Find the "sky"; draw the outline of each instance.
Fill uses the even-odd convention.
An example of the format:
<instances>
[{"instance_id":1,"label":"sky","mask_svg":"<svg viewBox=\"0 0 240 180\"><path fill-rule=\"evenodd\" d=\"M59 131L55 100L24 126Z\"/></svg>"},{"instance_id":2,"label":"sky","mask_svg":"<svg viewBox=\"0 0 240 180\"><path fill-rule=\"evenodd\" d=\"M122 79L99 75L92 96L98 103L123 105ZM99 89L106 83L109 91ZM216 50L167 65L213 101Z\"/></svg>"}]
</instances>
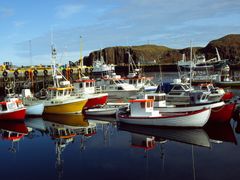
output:
<instances>
[{"instance_id":1,"label":"sky","mask_svg":"<svg viewBox=\"0 0 240 180\"><path fill-rule=\"evenodd\" d=\"M0 65L4 62L9 61L16 65L44 65L51 64L51 45L53 44L57 51L57 62L61 64L65 64L69 61L77 61L81 55L86 56L92 51L99 50L107 47L116 46L128 46L148 44L164 45L168 47L181 49L189 46L190 42L195 46L206 46L209 41L222 37L228 34L240 34L240 0L43 0L39 1L33 0L0 0Z\"/></svg>"}]
</instances>

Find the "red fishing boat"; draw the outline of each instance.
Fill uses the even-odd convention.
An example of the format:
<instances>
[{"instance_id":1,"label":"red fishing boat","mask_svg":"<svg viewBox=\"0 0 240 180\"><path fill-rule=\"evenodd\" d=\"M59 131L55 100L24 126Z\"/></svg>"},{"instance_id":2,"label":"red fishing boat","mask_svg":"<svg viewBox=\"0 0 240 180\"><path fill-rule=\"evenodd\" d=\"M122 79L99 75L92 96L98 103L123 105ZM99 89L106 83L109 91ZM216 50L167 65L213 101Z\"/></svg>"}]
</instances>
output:
<instances>
[{"instance_id":1,"label":"red fishing boat","mask_svg":"<svg viewBox=\"0 0 240 180\"><path fill-rule=\"evenodd\" d=\"M95 107L99 107L103 105L107 102L108 96L108 94L106 93L101 93L96 91L95 82L95 80L91 79L88 78L90 77L83 77L80 79L75 81L74 84L74 89L75 93L76 93L83 96L88 99L87 103L85 104L84 109L94 108Z\"/></svg>"},{"instance_id":2,"label":"red fishing boat","mask_svg":"<svg viewBox=\"0 0 240 180\"><path fill-rule=\"evenodd\" d=\"M211 114L209 120L209 122L222 122L220 123L228 122L232 119L233 113L235 109L236 105L236 103L233 103L229 102L231 103L226 103L225 105L218 107L214 108L211 110Z\"/></svg>"},{"instance_id":3,"label":"red fishing boat","mask_svg":"<svg viewBox=\"0 0 240 180\"><path fill-rule=\"evenodd\" d=\"M9 98L8 100L0 102L0 120L19 120L23 121L25 119L26 109L23 105L21 100L20 100L17 98Z\"/></svg>"}]
</instances>

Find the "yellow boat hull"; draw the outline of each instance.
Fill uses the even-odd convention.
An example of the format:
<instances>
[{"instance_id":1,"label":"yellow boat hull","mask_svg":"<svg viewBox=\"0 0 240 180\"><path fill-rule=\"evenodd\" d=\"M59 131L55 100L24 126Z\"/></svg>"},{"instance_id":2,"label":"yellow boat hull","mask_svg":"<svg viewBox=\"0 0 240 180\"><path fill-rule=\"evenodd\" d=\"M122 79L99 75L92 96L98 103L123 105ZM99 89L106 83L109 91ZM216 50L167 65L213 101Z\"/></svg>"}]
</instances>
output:
<instances>
[{"instance_id":1,"label":"yellow boat hull","mask_svg":"<svg viewBox=\"0 0 240 180\"><path fill-rule=\"evenodd\" d=\"M64 103L56 104L45 105L44 108L44 112L42 113L57 114L68 114L81 113L84 107L87 102L87 100L83 100L79 101Z\"/></svg>"}]
</instances>

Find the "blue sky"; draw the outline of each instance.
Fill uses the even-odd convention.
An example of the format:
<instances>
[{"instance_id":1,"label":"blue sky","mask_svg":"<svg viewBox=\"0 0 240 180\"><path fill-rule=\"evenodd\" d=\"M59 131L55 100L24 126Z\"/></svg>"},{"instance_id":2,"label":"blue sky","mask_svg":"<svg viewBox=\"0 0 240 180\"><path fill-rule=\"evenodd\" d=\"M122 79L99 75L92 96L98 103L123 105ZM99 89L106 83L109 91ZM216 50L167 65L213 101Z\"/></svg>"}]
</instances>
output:
<instances>
[{"instance_id":1,"label":"blue sky","mask_svg":"<svg viewBox=\"0 0 240 180\"><path fill-rule=\"evenodd\" d=\"M89 52L103 48L113 46L123 46L140 45L149 43L154 44L163 45L174 48L184 48L188 46L190 41L192 41L193 46L205 46L211 40L216 39L228 34L240 34L240 0L117 0L44 0L40 1L30 0L0 0L0 65L5 61L11 61L17 65L42 64L50 64L50 51L51 41L54 43L58 53L58 62L62 64L66 63L70 60L75 62L80 56L80 41L82 41L83 49L83 55L88 55Z\"/></svg>"}]
</instances>

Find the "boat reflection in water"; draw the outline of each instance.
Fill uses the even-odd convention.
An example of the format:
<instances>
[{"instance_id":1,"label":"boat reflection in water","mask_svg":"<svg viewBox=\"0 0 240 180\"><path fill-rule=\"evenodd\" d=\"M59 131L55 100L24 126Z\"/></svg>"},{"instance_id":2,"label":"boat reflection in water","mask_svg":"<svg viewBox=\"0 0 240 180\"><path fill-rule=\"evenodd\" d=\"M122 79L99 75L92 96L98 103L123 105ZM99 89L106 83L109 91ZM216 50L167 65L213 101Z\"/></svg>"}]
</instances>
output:
<instances>
[{"instance_id":1,"label":"boat reflection in water","mask_svg":"<svg viewBox=\"0 0 240 180\"><path fill-rule=\"evenodd\" d=\"M200 128L187 128L167 127L152 127L154 126L149 127L138 125L129 125L124 123L120 123L118 127L121 130L128 131L132 133L142 134L145 135L150 136L154 136L156 140L157 139L166 139L170 140L189 144L206 147L210 147L209 137L208 136L204 129Z\"/></svg>"},{"instance_id":2,"label":"boat reflection in water","mask_svg":"<svg viewBox=\"0 0 240 180\"><path fill-rule=\"evenodd\" d=\"M12 142L11 147L8 149L9 151L14 153L17 152L17 149L19 141L26 135L28 134L28 130L24 122L18 122L0 121L0 131L1 139L3 140L7 140Z\"/></svg>"},{"instance_id":3,"label":"boat reflection in water","mask_svg":"<svg viewBox=\"0 0 240 180\"><path fill-rule=\"evenodd\" d=\"M58 173L58 177L61 178L63 174L63 162L61 155L65 148L72 142L74 142L74 139L78 136L84 137L87 136L89 137L96 133L96 127L93 123L89 123L82 114L71 114L67 115L45 114L43 117L47 133L55 143L56 157L56 163L55 165ZM82 147L83 140L79 141L81 142L80 147Z\"/></svg>"},{"instance_id":4,"label":"boat reflection in water","mask_svg":"<svg viewBox=\"0 0 240 180\"><path fill-rule=\"evenodd\" d=\"M204 129L207 133L209 137L210 141L210 142L215 143L219 143L228 142L233 143L237 145L237 140L233 131L233 129L230 123L207 123L204 127Z\"/></svg>"}]
</instances>

